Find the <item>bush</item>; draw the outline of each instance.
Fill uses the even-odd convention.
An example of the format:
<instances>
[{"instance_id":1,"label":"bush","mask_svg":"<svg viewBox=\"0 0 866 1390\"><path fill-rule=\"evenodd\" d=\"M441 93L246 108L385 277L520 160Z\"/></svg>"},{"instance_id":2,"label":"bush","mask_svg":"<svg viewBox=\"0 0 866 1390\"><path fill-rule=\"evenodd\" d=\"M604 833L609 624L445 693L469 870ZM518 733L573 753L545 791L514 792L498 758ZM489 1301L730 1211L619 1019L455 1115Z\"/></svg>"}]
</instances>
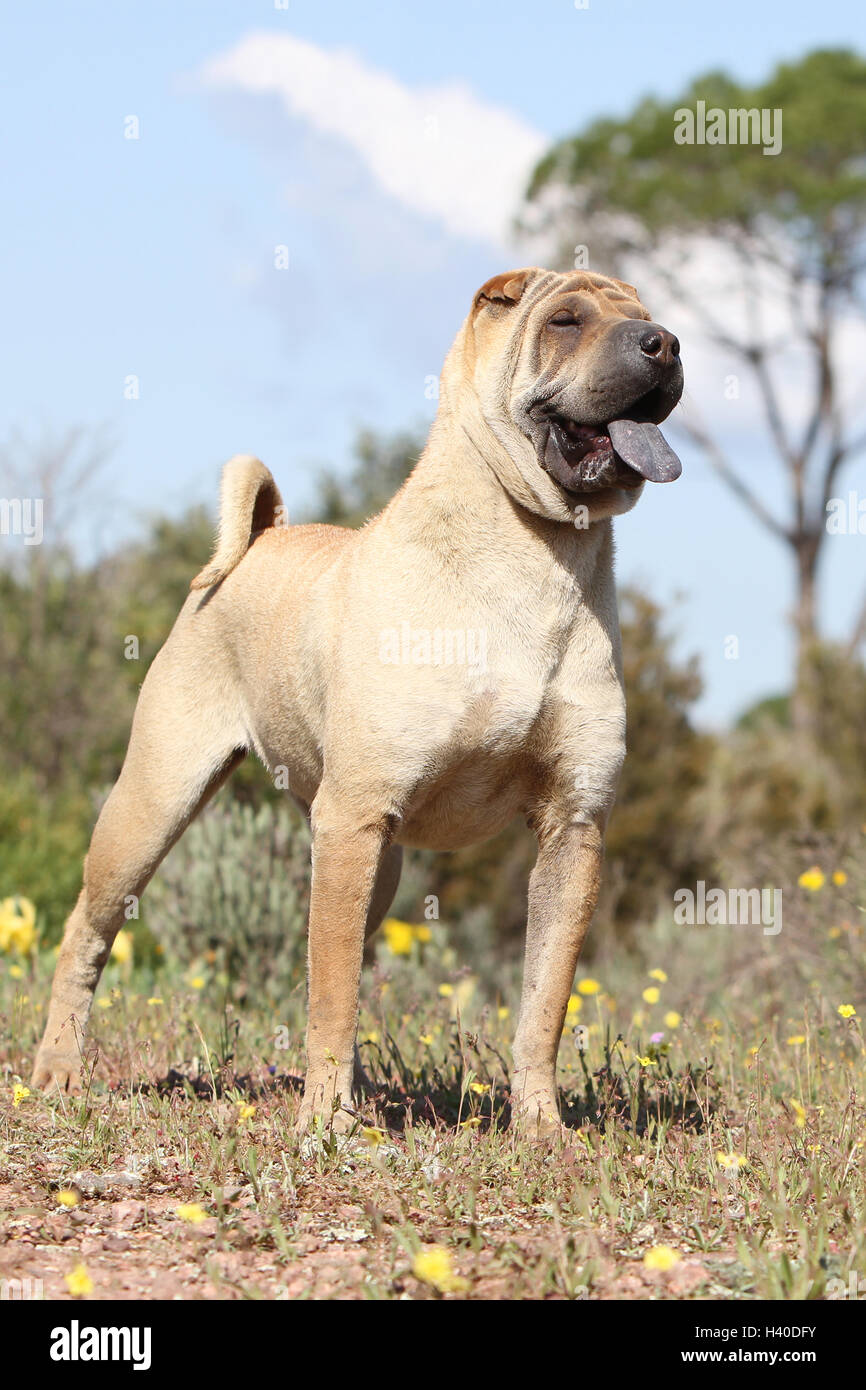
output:
<instances>
[{"instance_id":1,"label":"bush","mask_svg":"<svg viewBox=\"0 0 866 1390\"><path fill-rule=\"evenodd\" d=\"M92 801L84 792L61 789L49 798L37 787L35 777L30 773L20 772L5 779L0 806L0 900L17 895L31 899L37 910L37 923L43 940L50 944L60 939L64 922L79 893L82 879L82 865L94 816Z\"/></svg>"},{"instance_id":2,"label":"bush","mask_svg":"<svg viewBox=\"0 0 866 1390\"><path fill-rule=\"evenodd\" d=\"M305 982L306 927L309 904L309 833L303 818L287 805L251 807L228 796L202 814L173 849L147 891L146 923L156 940L167 965L179 967L192 976L215 977L237 1002L250 995L277 1001Z\"/></svg>"}]
</instances>

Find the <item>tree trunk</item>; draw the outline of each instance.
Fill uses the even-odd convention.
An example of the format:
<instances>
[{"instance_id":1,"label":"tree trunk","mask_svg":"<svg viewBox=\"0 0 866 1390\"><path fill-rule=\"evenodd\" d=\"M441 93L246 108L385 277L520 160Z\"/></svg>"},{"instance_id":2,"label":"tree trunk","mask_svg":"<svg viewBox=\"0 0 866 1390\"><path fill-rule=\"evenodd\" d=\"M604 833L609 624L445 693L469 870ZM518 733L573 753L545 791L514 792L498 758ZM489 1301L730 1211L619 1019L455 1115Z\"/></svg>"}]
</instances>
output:
<instances>
[{"instance_id":1,"label":"tree trunk","mask_svg":"<svg viewBox=\"0 0 866 1390\"><path fill-rule=\"evenodd\" d=\"M791 702L791 722L796 732L807 737L814 735L816 716L815 650L818 641L817 622L817 574L821 535L809 532L798 535L793 543L795 556L797 584L794 620L796 643L795 678Z\"/></svg>"}]
</instances>

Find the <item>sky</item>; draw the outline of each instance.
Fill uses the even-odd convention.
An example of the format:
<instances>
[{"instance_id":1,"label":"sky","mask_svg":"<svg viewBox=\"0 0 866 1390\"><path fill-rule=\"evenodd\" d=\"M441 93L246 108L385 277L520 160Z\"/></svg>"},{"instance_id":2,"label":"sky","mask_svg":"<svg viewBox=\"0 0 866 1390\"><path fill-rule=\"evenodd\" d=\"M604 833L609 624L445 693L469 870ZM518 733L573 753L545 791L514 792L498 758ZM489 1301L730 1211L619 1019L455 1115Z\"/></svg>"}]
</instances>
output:
<instances>
[{"instance_id":1,"label":"sky","mask_svg":"<svg viewBox=\"0 0 866 1390\"><path fill-rule=\"evenodd\" d=\"M82 547L118 544L154 512L178 513L195 501L215 506L221 464L235 452L255 452L272 468L293 515L312 506L320 469L348 470L358 429L427 431L436 406L429 387L478 287L491 275L528 260L512 230L527 172L550 143L601 115L625 115L643 95L674 96L697 74L719 67L748 82L817 46L866 47L865 21L855 0L694 3L631 0L443 0L435 5L292 0L83 1L75 6L47 3L6 11L0 60L0 177L7 195L3 224L0 440L44 438L83 425L113 442L100 505L75 523ZM616 523L619 580L637 584L665 605L680 654L698 654L706 688L697 712L701 723L718 726L789 682L791 579L788 557L726 492L700 453L671 431L684 460L684 477L672 487L647 488L636 510ZM736 415L719 405L727 367L676 323L681 336L689 397L714 419L728 448L769 500L780 499L778 468L747 399ZM829 548L820 599L825 631L845 636L866 585L863 536L839 536ZM866 485L862 458L841 478L841 492ZM789 383L794 410L798 383L793 366Z\"/></svg>"}]
</instances>

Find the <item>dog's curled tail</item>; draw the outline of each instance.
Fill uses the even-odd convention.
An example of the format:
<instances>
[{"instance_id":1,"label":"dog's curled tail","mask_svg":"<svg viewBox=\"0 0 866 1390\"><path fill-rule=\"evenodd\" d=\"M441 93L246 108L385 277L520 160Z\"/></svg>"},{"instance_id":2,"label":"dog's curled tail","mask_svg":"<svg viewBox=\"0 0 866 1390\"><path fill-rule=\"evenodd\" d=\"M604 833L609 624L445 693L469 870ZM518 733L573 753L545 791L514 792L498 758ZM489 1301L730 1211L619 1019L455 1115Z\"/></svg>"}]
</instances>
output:
<instances>
[{"instance_id":1,"label":"dog's curled tail","mask_svg":"<svg viewBox=\"0 0 866 1390\"><path fill-rule=\"evenodd\" d=\"M191 589L205 589L219 583L238 565L247 551L255 534L270 527L283 524L285 511L280 493L269 469L256 457L249 455L236 455L224 467L221 483L220 514L217 544L211 561L191 582Z\"/></svg>"}]
</instances>

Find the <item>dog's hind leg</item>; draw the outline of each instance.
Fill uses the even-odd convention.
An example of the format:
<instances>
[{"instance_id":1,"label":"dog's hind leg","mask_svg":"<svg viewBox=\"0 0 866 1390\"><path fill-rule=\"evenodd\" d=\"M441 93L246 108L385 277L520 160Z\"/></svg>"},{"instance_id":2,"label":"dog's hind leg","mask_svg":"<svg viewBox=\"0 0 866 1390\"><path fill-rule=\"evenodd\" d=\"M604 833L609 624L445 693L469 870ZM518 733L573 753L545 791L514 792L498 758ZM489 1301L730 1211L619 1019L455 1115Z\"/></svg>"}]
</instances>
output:
<instances>
[{"instance_id":1,"label":"dog's hind leg","mask_svg":"<svg viewBox=\"0 0 866 1390\"><path fill-rule=\"evenodd\" d=\"M171 639L153 663L141 691L123 769L99 816L85 861L83 889L66 926L56 969L46 1027L34 1066L33 1085L79 1091L83 1036L96 986L128 908L139 897L163 858L197 813L247 753L243 728L226 690L214 691L205 665L189 658L188 647L175 656Z\"/></svg>"}]
</instances>

